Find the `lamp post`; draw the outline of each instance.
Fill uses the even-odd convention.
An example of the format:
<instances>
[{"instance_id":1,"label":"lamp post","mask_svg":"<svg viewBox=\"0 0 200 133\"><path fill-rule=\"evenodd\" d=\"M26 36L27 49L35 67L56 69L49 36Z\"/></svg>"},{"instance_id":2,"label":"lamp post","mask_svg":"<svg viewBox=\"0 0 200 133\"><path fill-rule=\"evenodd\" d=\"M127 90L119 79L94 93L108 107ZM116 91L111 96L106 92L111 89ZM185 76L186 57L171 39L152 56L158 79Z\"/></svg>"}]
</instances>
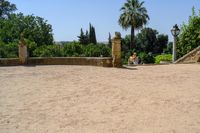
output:
<instances>
[{"instance_id":1,"label":"lamp post","mask_svg":"<svg viewBox=\"0 0 200 133\"><path fill-rule=\"evenodd\" d=\"M180 31L180 30L177 24L175 24L171 30L171 32L174 38L173 49L173 60L172 58L173 64L176 60L176 48L177 36L179 35Z\"/></svg>"}]
</instances>

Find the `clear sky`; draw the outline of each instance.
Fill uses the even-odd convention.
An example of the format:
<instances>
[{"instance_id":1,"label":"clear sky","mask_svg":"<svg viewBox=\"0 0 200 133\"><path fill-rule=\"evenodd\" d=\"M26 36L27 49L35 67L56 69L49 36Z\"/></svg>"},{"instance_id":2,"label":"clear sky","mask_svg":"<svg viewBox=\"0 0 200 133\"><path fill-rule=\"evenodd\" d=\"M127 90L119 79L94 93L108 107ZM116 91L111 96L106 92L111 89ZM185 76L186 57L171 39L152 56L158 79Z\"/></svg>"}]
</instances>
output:
<instances>
[{"instance_id":1,"label":"clear sky","mask_svg":"<svg viewBox=\"0 0 200 133\"><path fill-rule=\"evenodd\" d=\"M70 41L77 40L77 36L81 33L80 32L81 27L84 30L88 29L90 21L96 30L97 41L107 41L109 31L113 36L115 31L121 32L123 37L131 31L125 31L118 25L118 21L120 13L120 9L126 0L8 0L12 3L16 4L19 12L29 15L33 14L42 17L48 21L48 23L52 25L54 37L55 41ZM170 30L173 26L175 24L181 25L183 22L187 22L189 17L192 12L192 6L195 6L196 9L200 9L200 0L144 0L145 2L144 6L147 8L150 19L146 27L150 27L156 29L160 33L169 35L170 40L172 40Z\"/></svg>"}]
</instances>

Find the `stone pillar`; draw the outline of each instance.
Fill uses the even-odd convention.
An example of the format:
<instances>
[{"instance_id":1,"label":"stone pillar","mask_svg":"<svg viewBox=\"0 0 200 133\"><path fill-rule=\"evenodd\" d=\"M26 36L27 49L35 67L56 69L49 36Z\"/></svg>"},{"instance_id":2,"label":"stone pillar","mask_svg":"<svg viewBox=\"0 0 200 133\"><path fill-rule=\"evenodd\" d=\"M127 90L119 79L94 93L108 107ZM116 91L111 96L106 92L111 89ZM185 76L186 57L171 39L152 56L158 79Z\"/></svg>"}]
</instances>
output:
<instances>
[{"instance_id":1,"label":"stone pillar","mask_svg":"<svg viewBox=\"0 0 200 133\"><path fill-rule=\"evenodd\" d=\"M121 35L118 31L117 33L116 31L115 36L112 40L112 53L113 63L113 67L122 67L121 54Z\"/></svg>"},{"instance_id":2,"label":"stone pillar","mask_svg":"<svg viewBox=\"0 0 200 133\"><path fill-rule=\"evenodd\" d=\"M24 65L27 64L27 60L28 56L27 47L25 43L25 41L23 37L23 35L21 35L20 42L18 47L18 51L19 55L20 64Z\"/></svg>"}]
</instances>

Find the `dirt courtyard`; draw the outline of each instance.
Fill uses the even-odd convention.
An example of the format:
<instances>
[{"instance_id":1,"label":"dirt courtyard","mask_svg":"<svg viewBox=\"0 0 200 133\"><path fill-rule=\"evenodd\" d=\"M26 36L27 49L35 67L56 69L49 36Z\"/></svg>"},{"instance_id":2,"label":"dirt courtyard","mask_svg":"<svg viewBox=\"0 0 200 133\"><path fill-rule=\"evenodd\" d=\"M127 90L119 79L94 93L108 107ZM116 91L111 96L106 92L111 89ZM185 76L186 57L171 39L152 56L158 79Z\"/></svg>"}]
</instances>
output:
<instances>
[{"instance_id":1,"label":"dirt courtyard","mask_svg":"<svg viewBox=\"0 0 200 133\"><path fill-rule=\"evenodd\" d=\"M22 66L14 67L0 67L0 133L200 133L200 64L188 64L186 65L172 65L150 66L142 66L132 67L128 69L107 68L86 66L34 66L26 67Z\"/></svg>"}]
</instances>

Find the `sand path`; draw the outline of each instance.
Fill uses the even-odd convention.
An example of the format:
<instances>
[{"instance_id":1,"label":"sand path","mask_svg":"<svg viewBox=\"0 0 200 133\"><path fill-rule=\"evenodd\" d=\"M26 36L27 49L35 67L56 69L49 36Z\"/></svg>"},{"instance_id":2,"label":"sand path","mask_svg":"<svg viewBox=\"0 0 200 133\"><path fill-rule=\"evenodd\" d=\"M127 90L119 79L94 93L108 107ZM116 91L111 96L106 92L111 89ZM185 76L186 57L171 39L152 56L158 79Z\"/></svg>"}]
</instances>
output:
<instances>
[{"instance_id":1,"label":"sand path","mask_svg":"<svg viewBox=\"0 0 200 133\"><path fill-rule=\"evenodd\" d=\"M193 64L191 65L174 65L152 66L140 66L128 69L105 68L85 66L62 66L10 67L0 67L0 133L200 133L200 64Z\"/></svg>"}]
</instances>

